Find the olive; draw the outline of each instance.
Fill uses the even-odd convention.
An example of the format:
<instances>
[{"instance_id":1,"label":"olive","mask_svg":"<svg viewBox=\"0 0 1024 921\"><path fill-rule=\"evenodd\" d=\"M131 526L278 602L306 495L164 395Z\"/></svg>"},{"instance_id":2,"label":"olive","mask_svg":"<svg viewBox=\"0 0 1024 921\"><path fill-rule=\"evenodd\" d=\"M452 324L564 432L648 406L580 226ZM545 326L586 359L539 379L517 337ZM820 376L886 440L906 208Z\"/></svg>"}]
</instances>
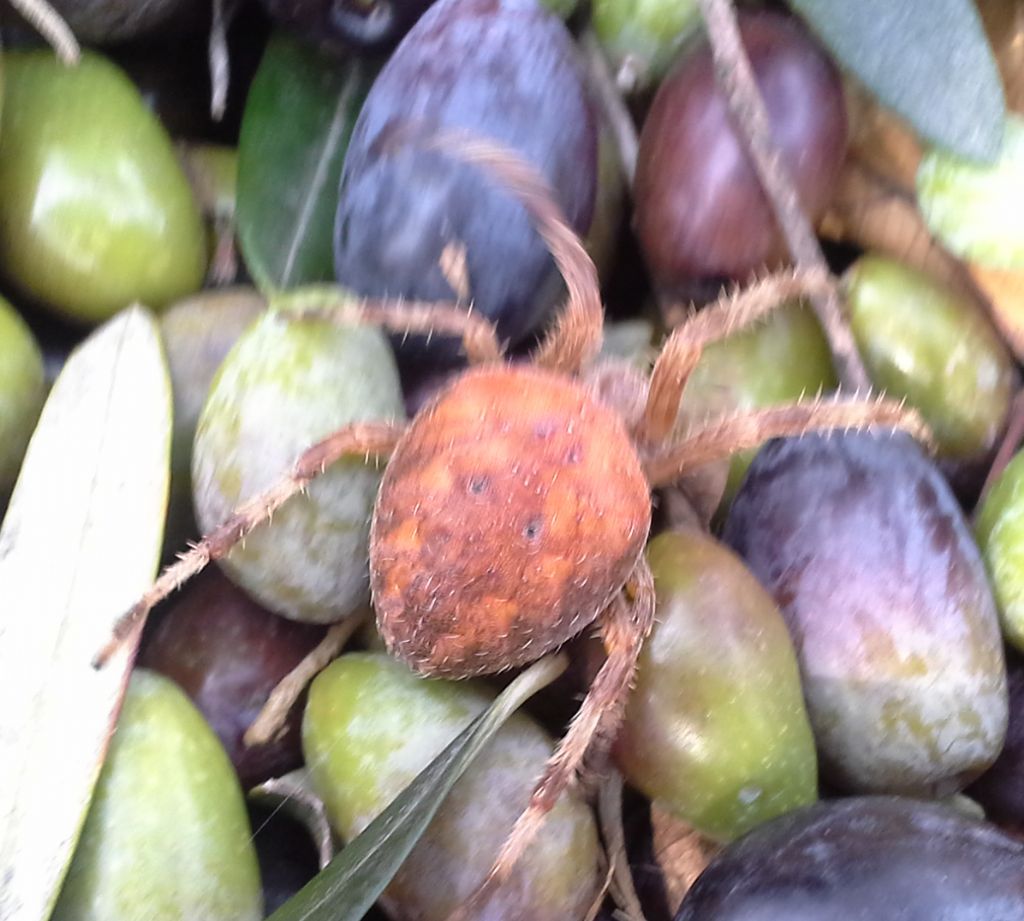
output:
<instances>
[{"instance_id":1,"label":"olive","mask_svg":"<svg viewBox=\"0 0 1024 921\"><path fill-rule=\"evenodd\" d=\"M708 419L789 402L835 389L837 382L827 341L813 313L805 303L793 302L780 308L764 322L714 343L705 348L688 382L681 408L681 424L700 425ZM725 498L731 500L758 449L732 455Z\"/></svg>"},{"instance_id":2,"label":"olive","mask_svg":"<svg viewBox=\"0 0 1024 921\"><path fill-rule=\"evenodd\" d=\"M562 285L551 256L522 205L490 177L451 154L428 151L415 135L422 132L461 131L502 143L541 171L577 233L588 232L594 212L598 167L598 124L570 35L562 21L531 0L438 0L412 29L379 74L364 103L346 152L335 227L335 269L338 282L364 296L453 301L457 293L442 268L442 254L452 246L464 249L469 298L476 310L495 323L501 338L517 344L540 325L556 302ZM402 137L395 129L403 124L412 136ZM458 349L448 342L446 360Z\"/></svg>"},{"instance_id":3,"label":"olive","mask_svg":"<svg viewBox=\"0 0 1024 921\"><path fill-rule=\"evenodd\" d=\"M860 797L815 805L770 822L726 849L703 873L686 896L675 921L818 921L822 919L891 921L1018 921L1024 916L1024 846L988 824L966 817L946 806L890 797Z\"/></svg>"},{"instance_id":4,"label":"olive","mask_svg":"<svg viewBox=\"0 0 1024 921\"><path fill-rule=\"evenodd\" d=\"M312 783L324 802L334 830L347 842L361 832L469 722L487 706L492 696L473 683L422 679L383 653L353 653L342 656L318 676L312 684L303 723L303 746ZM397 921L441 921L467 900L487 872L510 828L530 799L533 786L553 748L551 740L530 718L518 713L507 722L453 788L423 836L383 895L382 904ZM594 819L579 792L569 791L558 800L540 832L507 881L469 920L489 918L511 921L560 921L583 918L598 892L598 843Z\"/></svg>"},{"instance_id":5,"label":"olive","mask_svg":"<svg viewBox=\"0 0 1024 921\"><path fill-rule=\"evenodd\" d=\"M242 792L230 763L214 733L182 691L168 679L140 668L134 672L76 851L54 913L53 921L185 921L246 921L263 918L258 867Z\"/></svg>"},{"instance_id":6,"label":"olive","mask_svg":"<svg viewBox=\"0 0 1024 921\"><path fill-rule=\"evenodd\" d=\"M3 131L0 135L0 269L22 292L77 321L95 324L137 301L157 310L199 288L206 268L206 243L202 220L167 135L123 72L108 60L89 52L77 67L67 69L48 51L19 52L5 54L6 91Z\"/></svg>"},{"instance_id":7,"label":"olive","mask_svg":"<svg viewBox=\"0 0 1024 921\"><path fill-rule=\"evenodd\" d=\"M647 551L657 590L656 625L642 650L636 681L614 751L627 780L701 832L717 840L730 840L769 818L814 801L817 796L817 765L814 742L802 696L796 656L786 625L775 603L732 551L697 530L664 533L651 542Z\"/></svg>"},{"instance_id":8,"label":"olive","mask_svg":"<svg viewBox=\"0 0 1024 921\"><path fill-rule=\"evenodd\" d=\"M919 410L930 427L943 457L972 458L992 450L1003 428L1013 396L1021 382L1012 357L992 325L973 302L931 280L926 274L885 257L868 254L857 261L847 272L843 283L854 336L873 384L892 396L905 398Z\"/></svg>"},{"instance_id":9,"label":"olive","mask_svg":"<svg viewBox=\"0 0 1024 921\"><path fill-rule=\"evenodd\" d=\"M4 299L0 297L0 507L13 486L28 442L41 410L46 390L42 353L31 332L19 315Z\"/></svg>"},{"instance_id":10,"label":"olive","mask_svg":"<svg viewBox=\"0 0 1024 921\"><path fill-rule=\"evenodd\" d=\"M191 583L171 605L147 639L139 663L170 678L183 688L215 731L246 789L301 765L299 736L301 706L295 706L278 737L264 745L248 747L242 736L256 718L273 688L323 639L323 628L289 621L266 612L232 583L214 567Z\"/></svg>"},{"instance_id":11,"label":"olive","mask_svg":"<svg viewBox=\"0 0 1024 921\"><path fill-rule=\"evenodd\" d=\"M732 505L723 534L782 608L796 646L807 703L824 775L838 787L856 791L944 795L961 789L992 763L1004 742L1007 720L1006 670L995 605L977 546L945 479L914 442L904 435L855 433L811 436L771 442L758 453Z\"/></svg>"},{"instance_id":12,"label":"olive","mask_svg":"<svg viewBox=\"0 0 1024 921\"><path fill-rule=\"evenodd\" d=\"M1024 506L1024 453L1018 453L1004 469L984 499L977 516L976 527L977 539L987 567L998 606L1004 635L1011 644L1024 651L1024 530L1021 526L1021 510Z\"/></svg>"},{"instance_id":13,"label":"olive","mask_svg":"<svg viewBox=\"0 0 1024 921\"><path fill-rule=\"evenodd\" d=\"M190 466L195 432L201 411L218 368L240 335L266 307L263 298L252 288L232 288L199 293L175 304L161 316L160 324L171 376L174 403L170 493L168 503L168 519L165 528L165 547L169 553L178 552L187 540L196 538L197 527L193 519Z\"/></svg>"},{"instance_id":14,"label":"olive","mask_svg":"<svg viewBox=\"0 0 1024 921\"><path fill-rule=\"evenodd\" d=\"M401 395L392 352L383 334L374 327L345 327L325 321L291 319L272 302L270 310L243 333L217 371L199 420L192 454L192 481L196 518L204 533L222 523L242 501L276 482L306 448L349 423L386 420L402 417ZM360 456L342 459L311 485L307 493L293 498L274 515L273 526L256 530L219 562L227 575L269 611L295 619L316 622L336 621L358 610L369 596L368 547L370 515L381 475L375 461Z\"/></svg>"},{"instance_id":15,"label":"olive","mask_svg":"<svg viewBox=\"0 0 1024 921\"><path fill-rule=\"evenodd\" d=\"M754 270L783 261L787 253L783 238L742 143L735 133L724 97L717 88L710 50L706 40L684 58L660 86L640 135L635 188L635 226L646 258L657 281L668 289L704 277L745 278ZM747 13L740 16L740 32L769 114L774 139L795 183L806 214L817 220L833 193L847 144L847 122L841 80L833 64L796 20L776 13Z\"/></svg>"}]
</instances>

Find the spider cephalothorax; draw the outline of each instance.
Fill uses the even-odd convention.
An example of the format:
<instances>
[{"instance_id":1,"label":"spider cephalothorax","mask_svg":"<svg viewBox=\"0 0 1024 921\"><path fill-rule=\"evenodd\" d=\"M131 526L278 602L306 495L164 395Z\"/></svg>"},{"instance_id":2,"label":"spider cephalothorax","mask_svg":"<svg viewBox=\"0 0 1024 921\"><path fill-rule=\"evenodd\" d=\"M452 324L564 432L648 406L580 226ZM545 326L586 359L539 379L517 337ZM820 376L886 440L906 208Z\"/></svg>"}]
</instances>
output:
<instances>
[{"instance_id":1,"label":"spider cephalothorax","mask_svg":"<svg viewBox=\"0 0 1024 921\"><path fill-rule=\"evenodd\" d=\"M352 424L307 449L275 486L249 499L227 520L166 571L123 621L110 647L135 632L150 608L213 559L220 558L331 464L347 454L391 455L374 508L369 566L378 626L390 650L421 673L460 677L498 672L534 660L596 623L608 656L474 902L506 876L578 769L593 740L609 741L621 715L640 649L654 619L653 581L642 552L651 523L650 489L670 485L711 461L776 437L826 429L881 425L923 432L916 415L891 402L839 397L815 400L719 419L693 431L677 432L682 393L704 345L758 319L783 300L821 287L823 279L812 274L772 276L695 314L668 337L646 382L620 369L591 367L600 349L603 317L596 270L537 173L505 150L477 140L448 136L420 141L482 167L518 197L547 243L567 284L568 302L528 366L505 366L492 326L457 306L354 302L339 293L335 305L308 311L348 322L377 323L398 331L440 331L461 336L473 368L459 375L405 427L388 422ZM302 688L299 680L273 705L282 717ZM322 667L327 657L322 650L313 659ZM303 313L289 313L290 322L302 322Z\"/></svg>"}]
</instances>

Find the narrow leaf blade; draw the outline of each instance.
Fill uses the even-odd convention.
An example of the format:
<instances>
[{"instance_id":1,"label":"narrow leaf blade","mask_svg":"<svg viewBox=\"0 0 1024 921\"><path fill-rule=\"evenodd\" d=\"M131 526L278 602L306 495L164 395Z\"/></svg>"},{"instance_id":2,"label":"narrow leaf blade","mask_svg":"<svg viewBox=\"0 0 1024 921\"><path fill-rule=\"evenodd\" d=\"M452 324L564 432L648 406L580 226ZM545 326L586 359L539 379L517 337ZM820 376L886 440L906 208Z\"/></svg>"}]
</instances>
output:
<instances>
[{"instance_id":1,"label":"narrow leaf blade","mask_svg":"<svg viewBox=\"0 0 1024 921\"><path fill-rule=\"evenodd\" d=\"M334 280L332 244L340 175L351 132L372 80L373 68L357 60L340 63L287 35L279 34L270 40L249 93L241 127L238 161L237 221L241 251L252 276L266 294L308 283Z\"/></svg>"},{"instance_id":2,"label":"narrow leaf blade","mask_svg":"<svg viewBox=\"0 0 1024 921\"><path fill-rule=\"evenodd\" d=\"M454 784L498 730L526 699L558 677L565 668L566 660L561 655L542 659L525 671L481 714L441 752L391 804L319 874L297 894L271 916L270 921L359 921L384 890L424 832Z\"/></svg>"},{"instance_id":3,"label":"narrow leaf blade","mask_svg":"<svg viewBox=\"0 0 1024 921\"><path fill-rule=\"evenodd\" d=\"M849 69L883 102L908 120L923 138L965 157L990 163L999 153L1005 114L1005 100L998 70L978 13L970 0L790 0L790 5L805 18L842 65Z\"/></svg>"},{"instance_id":4,"label":"narrow leaf blade","mask_svg":"<svg viewBox=\"0 0 1024 921\"><path fill-rule=\"evenodd\" d=\"M101 672L89 664L117 618L152 581L159 557L167 497L171 419L170 383L156 324L148 312L135 307L113 318L73 353L55 383L31 442L0 533L0 697L5 711L0 726L0 917L8 921L44 921L48 918L80 832L120 706L135 650L131 643Z\"/></svg>"}]
</instances>

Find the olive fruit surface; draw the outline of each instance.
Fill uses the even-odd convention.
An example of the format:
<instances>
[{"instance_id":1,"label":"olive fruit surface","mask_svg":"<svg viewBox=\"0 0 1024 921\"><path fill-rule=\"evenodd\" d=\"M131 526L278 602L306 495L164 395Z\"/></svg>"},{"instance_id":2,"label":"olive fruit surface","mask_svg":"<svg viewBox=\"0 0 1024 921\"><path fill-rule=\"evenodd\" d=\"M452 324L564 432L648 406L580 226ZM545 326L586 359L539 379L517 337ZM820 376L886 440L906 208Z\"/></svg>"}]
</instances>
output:
<instances>
[{"instance_id":1,"label":"olive fruit surface","mask_svg":"<svg viewBox=\"0 0 1024 921\"><path fill-rule=\"evenodd\" d=\"M196 517L204 534L223 522L241 502L272 485L309 446L351 422L393 420L402 416L401 392L391 350L381 331L371 327L346 327L319 321L290 322L284 312L271 311L246 330L220 366L201 414L193 449L192 478ZM343 458L275 513L272 527L258 528L219 562L229 577L269 611L302 621L327 622L341 619L361 606L368 596L369 578L367 560L370 517L380 478L376 463L361 456Z\"/></svg>"},{"instance_id":2,"label":"olive fruit surface","mask_svg":"<svg viewBox=\"0 0 1024 921\"><path fill-rule=\"evenodd\" d=\"M0 297L0 505L13 486L30 437L42 407L46 391L42 354L30 330L15 310Z\"/></svg>"},{"instance_id":3,"label":"olive fruit surface","mask_svg":"<svg viewBox=\"0 0 1024 921\"><path fill-rule=\"evenodd\" d=\"M53 917L54 921L243 921L262 918L262 900L258 868L242 793L233 770L217 738L184 693L168 679L140 668L132 675L123 708L72 863Z\"/></svg>"},{"instance_id":4,"label":"olive fruit surface","mask_svg":"<svg viewBox=\"0 0 1024 921\"><path fill-rule=\"evenodd\" d=\"M763 265L780 263L786 256L785 244L741 141L734 133L725 100L716 88L710 49L706 42L684 58L661 85L641 131L635 189L635 227L651 270L660 284L670 288L695 278L722 277L742 279ZM838 72L797 21L771 12L740 16L741 35L769 113L774 139L795 183L806 214L816 220L832 196L846 147L847 127L842 86Z\"/></svg>"},{"instance_id":5,"label":"olive fruit surface","mask_svg":"<svg viewBox=\"0 0 1024 921\"><path fill-rule=\"evenodd\" d=\"M891 797L862 797L817 804L768 823L729 847L711 863L685 897L675 921L860 921L1020 921L1024 916L1024 845L986 823L965 817L947 806Z\"/></svg>"},{"instance_id":6,"label":"olive fruit surface","mask_svg":"<svg viewBox=\"0 0 1024 921\"><path fill-rule=\"evenodd\" d=\"M99 55L86 54L78 66L68 69L48 51L5 53L5 110L0 142L0 268L19 289L72 319L88 323L101 322L135 301L157 310L200 287L206 267L206 235L190 189L173 152L170 139L122 71Z\"/></svg>"},{"instance_id":7,"label":"olive fruit surface","mask_svg":"<svg viewBox=\"0 0 1024 921\"><path fill-rule=\"evenodd\" d=\"M987 817L994 821L1018 827L1024 826L1024 661L1019 656L1011 654L1008 661L1009 721L1006 742L994 764L967 790L967 794L984 808Z\"/></svg>"},{"instance_id":8,"label":"olive fruit surface","mask_svg":"<svg viewBox=\"0 0 1024 921\"><path fill-rule=\"evenodd\" d=\"M995 606L978 549L945 480L914 442L902 435L848 434L772 441L757 455L731 508L723 535L780 605L796 645L805 695L824 773L836 786L857 791L943 795L960 789L992 763L1003 743L1007 721L1006 669Z\"/></svg>"},{"instance_id":9,"label":"olive fruit surface","mask_svg":"<svg viewBox=\"0 0 1024 921\"><path fill-rule=\"evenodd\" d=\"M1019 649L1024 650L1024 453L1018 453L1004 469L984 499L977 517L976 528L977 539L988 570L999 610L1004 634L1009 642Z\"/></svg>"},{"instance_id":10,"label":"olive fruit surface","mask_svg":"<svg viewBox=\"0 0 1024 921\"><path fill-rule=\"evenodd\" d=\"M456 677L495 672L530 662L574 636L598 616L630 576L647 538L651 516L649 487L621 418L575 381L538 367L515 365L477 368L462 375L412 422L388 462L375 507L371 545L372 590L378 626L390 652L420 673Z\"/></svg>"},{"instance_id":11,"label":"olive fruit surface","mask_svg":"<svg viewBox=\"0 0 1024 921\"><path fill-rule=\"evenodd\" d=\"M833 390L838 383L828 345L817 319L806 304L795 302L777 308L764 322L733 334L706 347L688 381L681 407L681 424L702 425L707 419L794 401L810 395ZM756 453L754 449L734 454L730 460L726 497L731 499Z\"/></svg>"},{"instance_id":12,"label":"olive fruit surface","mask_svg":"<svg viewBox=\"0 0 1024 921\"><path fill-rule=\"evenodd\" d=\"M264 746L245 746L242 736L259 713L273 688L323 639L323 628L292 622L266 612L232 583L214 567L204 572L176 598L146 642L139 663L174 680L186 692L219 737L245 789L301 765L300 734L301 706L294 708L280 735Z\"/></svg>"},{"instance_id":13,"label":"olive fruit surface","mask_svg":"<svg viewBox=\"0 0 1024 921\"><path fill-rule=\"evenodd\" d=\"M656 625L643 647L635 683L615 747L616 759L628 781L707 836L726 841L773 817L817 799L817 764L813 738L802 696L796 656L786 625L776 605L739 559L716 540L695 530L664 533L651 542L647 551L657 590Z\"/></svg>"},{"instance_id":14,"label":"olive fruit surface","mask_svg":"<svg viewBox=\"0 0 1024 921\"><path fill-rule=\"evenodd\" d=\"M569 34L562 22L531 0L438 0L406 36L377 77L355 126L345 159L335 230L335 266L338 282L362 295L453 301L456 293L440 267L445 249L464 247L469 293L475 308L497 324L499 336L515 343L541 322L555 302L560 283L553 260L522 206L493 177L447 153L427 151L416 139L420 132L463 131L504 144L536 167L549 182L571 224L582 236L590 229L597 182L597 124ZM404 126L414 135L398 139L395 129Z\"/></svg>"},{"instance_id":15,"label":"olive fruit surface","mask_svg":"<svg viewBox=\"0 0 1024 921\"><path fill-rule=\"evenodd\" d=\"M885 257L869 255L861 258L845 275L844 284L853 333L873 384L893 397L903 397L920 411L933 433L943 456L966 459L990 451L1000 434L1020 379L1012 357L988 320L973 302L943 287L923 273Z\"/></svg>"},{"instance_id":16,"label":"olive fruit surface","mask_svg":"<svg viewBox=\"0 0 1024 921\"><path fill-rule=\"evenodd\" d=\"M192 508L191 458L195 433L201 411L218 368L240 335L267 306L255 289L232 288L201 292L170 307L160 318L161 332L167 356L174 400L170 492L167 524L165 528L165 546L172 552L180 551L186 541L197 537Z\"/></svg>"},{"instance_id":17,"label":"olive fruit surface","mask_svg":"<svg viewBox=\"0 0 1024 921\"><path fill-rule=\"evenodd\" d=\"M421 679L385 654L360 653L343 655L313 680L303 723L303 746L313 786L324 801L333 828L345 841L351 840L398 795L431 760L491 702L489 695L470 683ZM481 883L511 826L529 800L535 782L553 748L550 738L525 715L514 714L459 780L383 896L382 904L397 921L443 921ZM598 841L593 817L580 794L570 790L559 799L540 832L507 881L472 919L515 921L580 921L597 892Z\"/></svg>"}]
</instances>

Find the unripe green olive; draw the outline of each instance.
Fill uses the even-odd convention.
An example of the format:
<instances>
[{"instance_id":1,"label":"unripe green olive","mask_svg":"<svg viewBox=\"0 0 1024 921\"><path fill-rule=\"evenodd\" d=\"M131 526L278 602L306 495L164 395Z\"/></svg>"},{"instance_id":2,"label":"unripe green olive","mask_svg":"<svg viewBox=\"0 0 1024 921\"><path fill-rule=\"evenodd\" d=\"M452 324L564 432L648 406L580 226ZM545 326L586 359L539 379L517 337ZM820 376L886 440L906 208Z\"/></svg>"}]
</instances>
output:
<instances>
[{"instance_id":1,"label":"unripe green olive","mask_svg":"<svg viewBox=\"0 0 1024 921\"><path fill-rule=\"evenodd\" d=\"M393 420L403 415L400 387L391 348L378 328L344 327L325 321L290 320L282 311L271 311L244 332L218 370L199 420L192 456L192 482L196 518L204 534L223 522L241 503L278 481L305 449L349 423ZM340 459L310 485L308 492L291 498L274 516L271 524L255 530L220 563L230 578L270 611L299 620L323 623L338 620L360 608L369 595L368 546L370 517L381 474L375 459L359 455Z\"/></svg>"},{"instance_id":2,"label":"unripe green olive","mask_svg":"<svg viewBox=\"0 0 1024 921\"><path fill-rule=\"evenodd\" d=\"M140 668L131 677L125 702L69 872L53 916L53 921L255 921L262 917L262 900L257 863L241 788L220 742L184 693L169 679Z\"/></svg>"},{"instance_id":3,"label":"unripe green olive","mask_svg":"<svg viewBox=\"0 0 1024 921\"><path fill-rule=\"evenodd\" d=\"M976 524L976 535L989 575L999 610L1002 628L1005 638L1018 649L1024 650L1024 453L1018 453L1010 462L989 491L982 504Z\"/></svg>"},{"instance_id":4,"label":"unripe green olive","mask_svg":"<svg viewBox=\"0 0 1024 921\"><path fill-rule=\"evenodd\" d=\"M714 539L694 530L664 533L651 542L647 551L657 590L656 624L641 653L636 685L628 701L624 723L615 745L616 758L628 781L706 835L717 840L730 840L769 819L817 799L817 764L813 736L802 696L796 655L782 613L740 559Z\"/></svg>"},{"instance_id":5,"label":"unripe green olive","mask_svg":"<svg viewBox=\"0 0 1024 921\"><path fill-rule=\"evenodd\" d=\"M873 384L894 397L903 397L920 411L932 430L942 456L966 460L992 449L1003 427L1019 378L1013 359L989 321L971 301L942 286L919 271L882 256L869 255L861 258L846 274L844 284L853 332Z\"/></svg>"},{"instance_id":6,"label":"unripe green olive","mask_svg":"<svg viewBox=\"0 0 1024 921\"><path fill-rule=\"evenodd\" d=\"M45 394L45 384L42 354L32 334L21 318L7 302L0 297L0 504L13 486L27 445L42 406Z\"/></svg>"},{"instance_id":7,"label":"unripe green olive","mask_svg":"<svg viewBox=\"0 0 1024 921\"><path fill-rule=\"evenodd\" d=\"M312 683L303 724L303 746L313 785L324 801L334 830L345 840L351 840L398 795L435 756L489 704L491 697L477 684L419 678L397 661L377 652L342 655ZM455 786L381 900L397 921L444 921L452 910L465 902L485 876L507 833L526 804L553 746L549 737L527 717L516 713L497 734ZM597 893L598 846L594 819L579 793L571 790L561 796L538 835L509 878L470 921L487 918L508 921L581 921Z\"/></svg>"},{"instance_id":8,"label":"unripe green olive","mask_svg":"<svg viewBox=\"0 0 1024 921\"><path fill-rule=\"evenodd\" d=\"M0 269L22 291L68 317L87 323L101 322L137 300L156 310L199 288L206 268L206 238L200 216L168 136L123 72L103 57L87 53L77 67L67 68L46 51L22 51L5 54L6 85L3 129L0 133Z\"/></svg>"}]
</instances>

